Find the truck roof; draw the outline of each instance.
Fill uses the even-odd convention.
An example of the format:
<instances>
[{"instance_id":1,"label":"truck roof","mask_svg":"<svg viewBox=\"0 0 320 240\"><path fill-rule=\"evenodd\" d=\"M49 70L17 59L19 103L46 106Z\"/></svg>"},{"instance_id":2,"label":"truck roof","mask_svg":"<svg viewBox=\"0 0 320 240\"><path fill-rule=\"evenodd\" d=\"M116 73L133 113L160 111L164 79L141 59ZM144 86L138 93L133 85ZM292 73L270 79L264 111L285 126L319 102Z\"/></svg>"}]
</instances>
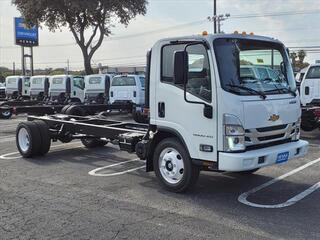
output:
<instances>
[{"instance_id":1,"label":"truck roof","mask_svg":"<svg viewBox=\"0 0 320 240\"><path fill-rule=\"evenodd\" d=\"M112 76L112 74L111 74L105 73L107 74L97 74L87 75L84 77L99 77Z\"/></svg>"},{"instance_id":2,"label":"truck roof","mask_svg":"<svg viewBox=\"0 0 320 240\"><path fill-rule=\"evenodd\" d=\"M35 76L30 77L32 78L47 78L49 76L43 75L39 75Z\"/></svg>"},{"instance_id":3,"label":"truck roof","mask_svg":"<svg viewBox=\"0 0 320 240\"><path fill-rule=\"evenodd\" d=\"M311 67L319 67L320 65L320 63L315 63L317 64L310 64L310 66L305 69L309 69Z\"/></svg>"},{"instance_id":4,"label":"truck roof","mask_svg":"<svg viewBox=\"0 0 320 240\"><path fill-rule=\"evenodd\" d=\"M114 78L119 77L145 77L145 75L139 74L120 74L115 76L114 77Z\"/></svg>"},{"instance_id":5,"label":"truck roof","mask_svg":"<svg viewBox=\"0 0 320 240\"><path fill-rule=\"evenodd\" d=\"M61 77L64 78L68 77L72 78L77 77L84 77L80 75L65 75L61 74L63 75L52 75L48 77L53 78Z\"/></svg>"},{"instance_id":6,"label":"truck roof","mask_svg":"<svg viewBox=\"0 0 320 240\"><path fill-rule=\"evenodd\" d=\"M6 79L11 78L23 78L28 76L24 76L14 75L15 76L10 76L6 77Z\"/></svg>"},{"instance_id":7,"label":"truck roof","mask_svg":"<svg viewBox=\"0 0 320 240\"><path fill-rule=\"evenodd\" d=\"M277 43L283 44L278 40L270 37L255 35L251 35L245 34L247 35L239 34L209 34L204 36L203 35L199 35L187 36L175 38L166 38L159 41L158 42L176 41L189 40L203 40L210 41L210 42L220 38L229 38L246 39L255 40L272 42Z\"/></svg>"}]
</instances>

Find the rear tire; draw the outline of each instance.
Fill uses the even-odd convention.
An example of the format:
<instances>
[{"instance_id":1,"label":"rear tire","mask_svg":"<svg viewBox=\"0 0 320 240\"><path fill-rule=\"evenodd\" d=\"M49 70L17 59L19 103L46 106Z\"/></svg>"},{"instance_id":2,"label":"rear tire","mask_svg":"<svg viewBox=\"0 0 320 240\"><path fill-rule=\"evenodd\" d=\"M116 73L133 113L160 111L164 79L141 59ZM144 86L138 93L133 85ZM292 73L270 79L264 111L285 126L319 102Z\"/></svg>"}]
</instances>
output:
<instances>
[{"instance_id":1,"label":"rear tire","mask_svg":"<svg viewBox=\"0 0 320 240\"><path fill-rule=\"evenodd\" d=\"M132 114L133 116L134 121L138 123L145 124L149 123L148 122L148 118L146 117L142 114L134 111Z\"/></svg>"},{"instance_id":2,"label":"rear tire","mask_svg":"<svg viewBox=\"0 0 320 240\"><path fill-rule=\"evenodd\" d=\"M67 116L68 115L75 116L85 116L86 114L85 110L79 106L75 105L72 105L74 106L70 106L66 111Z\"/></svg>"},{"instance_id":3,"label":"rear tire","mask_svg":"<svg viewBox=\"0 0 320 240\"><path fill-rule=\"evenodd\" d=\"M181 193L186 191L192 187L197 181L199 176L200 170L198 167L193 165L190 157L184 146L180 142L177 138L170 138L169 139L165 139L159 143L155 150L153 161L154 170L157 177L162 186L163 186L168 190L172 192Z\"/></svg>"},{"instance_id":4,"label":"rear tire","mask_svg":"<svg viewBox=\"0 0 320 240\"><path fill-rule=\"evenodd\" d=\"M108 142L104 140L98 139L90 139L84 138L86 139L81 139L81 141L84 146L89 149L94 148L102 147L106 145L107 143L108 145Z\"/></svg>"},{"instance_id":5,"label":"rear tire","mask_svg":"<svg viewBox=\"0 0 320 240\"><path fill-rule=\"evenodd\" d=\"M310 132L318 128L319 126L318 120L317 120L315 115L313 111L311 110L310 110L302 113L301 125L301 129L306 132Z\"/></svg>"},{"instance_id":6,"label":"rear tire","mask_svg":"<svg viewBox=\"0 0 320 240\"><path fill-rule=\"evenodd\" d=\"M41 145L39 153L40 156L44 156L45 155L49 152L51 145L51 140L49 128L47 124L43 121L39 120L40 121L34 121L34 122L37 126L40 132L41 138Z\"/></svg>"},{"instance_id":7,"label":"rear tire","mask_svg":"<svg viewBox=\"0 0 320 240\"><path fill-rule=\"evenodd\" d=\"M60 112L62 114L66 114L66 110L67 111L69 107L72 107L69 105L65 105L67 106L64 106Z\"/></svg>"},{"instance_id":8,"label":"rear tire","mask_svg":"<svg viewBox=\"0 0 320 240\"><path fill-rule=\"evenodd\" d=\"M33 122L23 122L18 125L16 132L16 144L19 151L21 155L25 158L31 158L40 154L41 144L41 134L39 130L37 125Z\"/></svg>"}]
</instances>

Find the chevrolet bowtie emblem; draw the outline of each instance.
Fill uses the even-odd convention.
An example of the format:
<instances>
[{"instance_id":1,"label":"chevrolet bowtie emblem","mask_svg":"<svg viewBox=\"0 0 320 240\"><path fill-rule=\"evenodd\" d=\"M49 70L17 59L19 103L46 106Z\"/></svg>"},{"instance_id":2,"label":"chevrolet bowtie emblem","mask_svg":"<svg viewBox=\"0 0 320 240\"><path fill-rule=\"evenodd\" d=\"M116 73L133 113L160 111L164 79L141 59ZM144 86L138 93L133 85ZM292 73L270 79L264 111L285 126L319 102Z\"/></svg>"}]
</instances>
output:
<instances>
[{"instance_id":1,"label":"chevrolet bowtie emblem","mask_svg":"<svg viewBox=\"0 0 320 240\"><path fill-rule=\"evenodd\" d=\"M271 116L270 117L268 121L276 122L277 121L281 118L279 117L281 116L274 114Z\"/></svg>"}]
</instances>

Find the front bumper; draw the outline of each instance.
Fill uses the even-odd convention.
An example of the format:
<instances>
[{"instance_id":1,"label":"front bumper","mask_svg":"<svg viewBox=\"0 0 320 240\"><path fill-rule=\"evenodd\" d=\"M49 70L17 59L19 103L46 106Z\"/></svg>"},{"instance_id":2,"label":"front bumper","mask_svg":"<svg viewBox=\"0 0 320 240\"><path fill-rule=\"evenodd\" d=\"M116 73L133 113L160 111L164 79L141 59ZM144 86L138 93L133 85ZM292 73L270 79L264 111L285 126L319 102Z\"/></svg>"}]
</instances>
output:
<instances>
[{"instance_id":1,"label":"front bumper","mask_svg":"<svg viewBox=\"0 0 320 240\"><path fill-rule=\"evenodd\" d=\"M300 157L302 157L307 154L309 142L300 140L299 141L270 147L257 150L254 150L242 153L219 153L219 160L218 169L222 171L237 172L246 171L264 167L276 164L277 159L278 155L285 152L289 152L289 160Z\"/></svg>"}]
</instances>

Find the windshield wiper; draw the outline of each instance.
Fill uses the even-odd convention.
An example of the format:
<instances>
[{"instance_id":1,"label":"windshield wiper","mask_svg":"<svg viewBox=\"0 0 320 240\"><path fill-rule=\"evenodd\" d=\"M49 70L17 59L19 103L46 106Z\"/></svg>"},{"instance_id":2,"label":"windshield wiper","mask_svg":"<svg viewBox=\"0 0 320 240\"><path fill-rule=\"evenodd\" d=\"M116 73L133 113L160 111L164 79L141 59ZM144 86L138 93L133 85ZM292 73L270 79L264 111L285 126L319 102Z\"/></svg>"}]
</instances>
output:
<instances>
[{"instance_id":1,"label":"windshield wiper","mask_svg":"<svg viewBox=\"0 0 320 240\"><path fill-rule=\"evenodd\" d=\"M239 85L228 84L225 86L228 86L232 88L236 88L247 91L248 92L254 95L257 94L264 100L268 97L263 93L264 92L258 91L254 89Z\"/></svg>"},{"instance_id":2,"label":"windshield wiper","mask_svg":"<svg viewBox=\"0 0 320 240\"><path fill-rule=\"evenodd\" d=\"M291 91L291 88L278 88L275 84L274 86L276 89L266 91L264 92L269 92L278 91L280 93L289 93L293 95L295 97L297 96L296 91L295 93L292 89Z\"/></svg>"},{"instance_id":3,"label":"windshield wiper","mask_svg":"<svg viewBox=\"0 0 320 240\"><path fill-rule=\"evenodd\" d=\"M295 97L297 96L296 92L295 92L290 88L283 88L279 90L283 90L287 91Z\"/></svg>"}]
</instances>

